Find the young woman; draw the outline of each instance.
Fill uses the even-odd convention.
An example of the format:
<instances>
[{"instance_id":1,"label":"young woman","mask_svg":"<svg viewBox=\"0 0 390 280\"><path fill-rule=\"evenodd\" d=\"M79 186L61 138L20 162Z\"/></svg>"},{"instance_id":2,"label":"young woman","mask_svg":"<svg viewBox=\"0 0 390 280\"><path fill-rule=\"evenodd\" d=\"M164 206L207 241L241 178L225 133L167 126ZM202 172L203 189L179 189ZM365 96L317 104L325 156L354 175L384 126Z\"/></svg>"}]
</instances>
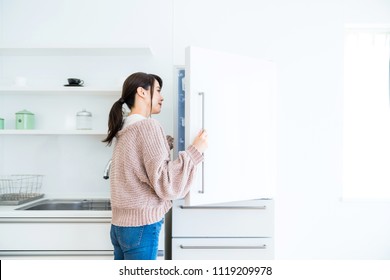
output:
<instances>
[{"instance_id":1,"label":"young woman","mask_svg":"<svg viewBox=\"0 0 390 280\"><path fill-rule=\"evenodd\" d=\"M172 200L184 197L188 192L195 175L196 167L203 159L203 153L207 147L207 135L205 131L201 131L186 151L180 152L177 159L173 161L170 158L170 147L161 125L149 116L160 113L164 99L161 94L162 82L161 78L156 75L137 72L131 75L124 81L121 98L113 104L109 115L108 134L105 140L110 146L115 138L110 177L112 217L111 234L111 240L114 247L114 259L156 259L157 255L159 235L164 216L172 206ZM123 120L123 103L130 107L130 114Z\"/></svg>"}]
</instances>

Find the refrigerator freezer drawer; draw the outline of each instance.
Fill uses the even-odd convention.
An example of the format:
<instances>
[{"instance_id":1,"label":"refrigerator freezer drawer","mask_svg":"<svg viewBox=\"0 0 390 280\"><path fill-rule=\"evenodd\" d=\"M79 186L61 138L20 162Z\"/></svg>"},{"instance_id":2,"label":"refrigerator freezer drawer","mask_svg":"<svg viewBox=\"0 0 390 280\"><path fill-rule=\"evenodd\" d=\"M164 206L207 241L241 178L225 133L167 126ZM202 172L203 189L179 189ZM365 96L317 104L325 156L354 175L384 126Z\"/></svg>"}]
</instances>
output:
<instances>
[{"instance_id":1,"label":"refrigerator freezer drawer","mask_svg":"<svg viewBox=\"0 0 390 280\"><path fill-rule=\"evenodd\" d=\"M177 260L227 260L231 259L238 260L250 260L273 259L273 238L173 238L172 243L172 259Z\"/></svg>"},{"instance_id":2,"label":"refrigerator freezer drawer","mask_svg":"<svg viewBox=\"0 0 390 280\"><path fill-rule=\"evenodd\" d=\"M172 236L175 237L269 237L273 236L273 200L255 200L239 202L218 204L199 206L192 206L186 207L181 199L174 203L172 214L173 215Z\"/></svg>"}]
</instances>

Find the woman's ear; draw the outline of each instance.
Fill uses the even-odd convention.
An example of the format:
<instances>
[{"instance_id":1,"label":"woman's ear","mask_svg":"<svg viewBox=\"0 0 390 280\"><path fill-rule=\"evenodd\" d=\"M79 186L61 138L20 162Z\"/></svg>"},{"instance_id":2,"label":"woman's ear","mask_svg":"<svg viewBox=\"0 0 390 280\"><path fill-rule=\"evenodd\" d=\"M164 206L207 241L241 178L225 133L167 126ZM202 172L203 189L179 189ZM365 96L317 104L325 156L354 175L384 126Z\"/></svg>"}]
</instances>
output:
<instances>
[{"instance_id":1,"label":"woman's ear","mask_svg":"<svg viewBox=\"0 0 390 280\"><path fill-rule=\"evenodd\" d=\"M138 87L137 89L137 93L140 97L144 98L146 96L145 89L141 87Z\"/></svg>"}]
</instances>

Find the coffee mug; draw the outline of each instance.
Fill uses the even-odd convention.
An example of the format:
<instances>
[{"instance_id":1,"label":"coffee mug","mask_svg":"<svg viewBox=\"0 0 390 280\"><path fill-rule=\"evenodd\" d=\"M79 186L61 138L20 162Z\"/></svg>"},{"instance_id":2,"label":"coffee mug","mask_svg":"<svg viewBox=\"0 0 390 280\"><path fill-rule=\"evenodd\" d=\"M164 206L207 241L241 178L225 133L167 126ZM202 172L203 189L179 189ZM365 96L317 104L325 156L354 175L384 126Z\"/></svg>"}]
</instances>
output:
<instances>
[{"instance_id":1,"label":"coffee mug","mask_svg":"<svg viewBox=\"0 0 390 280\"><path fill-rule=\"evenodd\" d=\"M80 79L76 78L68 78L68 81L69 85L83 85L84 81Z\"/></svg>"}]
</instances>

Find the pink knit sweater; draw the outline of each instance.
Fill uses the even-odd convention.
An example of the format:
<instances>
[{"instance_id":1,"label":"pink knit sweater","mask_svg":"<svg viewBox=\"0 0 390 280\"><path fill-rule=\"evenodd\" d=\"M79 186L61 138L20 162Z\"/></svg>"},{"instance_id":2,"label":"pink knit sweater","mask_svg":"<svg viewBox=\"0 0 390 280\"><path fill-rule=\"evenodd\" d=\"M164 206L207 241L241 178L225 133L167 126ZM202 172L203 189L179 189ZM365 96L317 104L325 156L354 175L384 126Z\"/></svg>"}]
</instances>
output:
<instances>
[{"instance_id":1,"label":"pink knit sweater","mask_svg":"<svg viewBox=\"0 0 390 280\"><path fill-rule=\"evenodd\" d=\"M114 149L110 174L112 218L112 224L119 226L137 226L151 224L161 220L172 206L171 200L182 198L187 194L194 178L197 164L203 160L203 155L191 144L186 151L180 152L177 159L173 161L170 158L170 150L162 126L155 120L149 118L130 125L118 132L117 139Z\"/></svg>"}]
</instances>

